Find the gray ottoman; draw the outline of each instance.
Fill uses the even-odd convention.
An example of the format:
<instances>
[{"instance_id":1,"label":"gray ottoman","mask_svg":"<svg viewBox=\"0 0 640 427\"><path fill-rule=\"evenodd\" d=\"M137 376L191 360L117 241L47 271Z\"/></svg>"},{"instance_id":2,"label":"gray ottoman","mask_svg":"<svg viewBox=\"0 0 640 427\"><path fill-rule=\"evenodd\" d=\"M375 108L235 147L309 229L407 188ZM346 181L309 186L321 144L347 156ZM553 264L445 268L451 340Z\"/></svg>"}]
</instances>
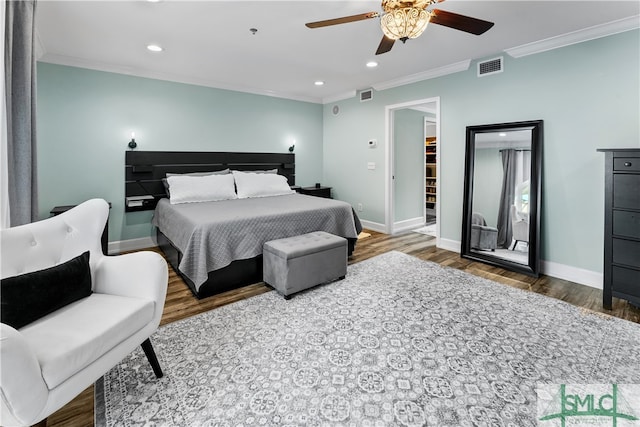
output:
<instances>
[{"instance_id":1,"label":"gray ottoman","mask_svg":"<svg viewBox=\"0 0 640 427\"><path fill-rule=\"evenodd\" d=\"M263 249L263 281L273 287L287 299L295 293L332 280L345 278L347 268L347 239L321 231L265 242Z\"/></svg>"}]
</instances>

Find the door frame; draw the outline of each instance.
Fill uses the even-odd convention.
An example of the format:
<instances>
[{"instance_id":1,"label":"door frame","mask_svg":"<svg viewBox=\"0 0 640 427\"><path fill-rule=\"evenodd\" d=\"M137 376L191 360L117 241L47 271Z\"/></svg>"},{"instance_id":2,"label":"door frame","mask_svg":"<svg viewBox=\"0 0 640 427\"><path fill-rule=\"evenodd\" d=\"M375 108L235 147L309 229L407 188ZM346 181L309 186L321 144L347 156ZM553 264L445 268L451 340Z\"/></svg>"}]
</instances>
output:
<instances>
[{"instance_id":1,"label":"door frame","mask_svg":"<svg viewBox=\"0 0 640 427\"><path fill-rule=\"evenodd\" d=\"M437 181L436 190L439 196L440 192L440 172L441 164L440 157L441 151L440 124L440 96L421 99L395 104L385 106L385 232L388 234L394 234L394 191L393 187L394 173L394 125L393 112L397 110L409 108L429 103L435 103L435 111L436 135L438 147L436 154L436 159L437 163L436 170ZM436 245L439 245L440 235L440 196L436 203Z\"/></svg>"}]
</instances>

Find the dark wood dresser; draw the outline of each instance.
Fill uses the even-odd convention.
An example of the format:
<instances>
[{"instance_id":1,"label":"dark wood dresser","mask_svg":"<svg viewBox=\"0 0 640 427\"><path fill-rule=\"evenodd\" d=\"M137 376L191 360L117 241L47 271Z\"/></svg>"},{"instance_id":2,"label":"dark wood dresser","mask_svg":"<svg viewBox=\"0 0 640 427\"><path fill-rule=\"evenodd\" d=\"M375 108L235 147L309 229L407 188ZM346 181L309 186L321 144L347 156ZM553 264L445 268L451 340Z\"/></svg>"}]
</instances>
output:
<instances>
[{"instance_id":1,"label":"dark wood dresser","mask_svg":"<svg viewBox=\"0 0 640 427\"><path fill-rule=\"evenodd\" d=\"M603 307L610 310L612 306L612 297L626 299L636 306L640 306L640 149L598 149L605 154L605 219Z\"/></svg>"}]
</instances>

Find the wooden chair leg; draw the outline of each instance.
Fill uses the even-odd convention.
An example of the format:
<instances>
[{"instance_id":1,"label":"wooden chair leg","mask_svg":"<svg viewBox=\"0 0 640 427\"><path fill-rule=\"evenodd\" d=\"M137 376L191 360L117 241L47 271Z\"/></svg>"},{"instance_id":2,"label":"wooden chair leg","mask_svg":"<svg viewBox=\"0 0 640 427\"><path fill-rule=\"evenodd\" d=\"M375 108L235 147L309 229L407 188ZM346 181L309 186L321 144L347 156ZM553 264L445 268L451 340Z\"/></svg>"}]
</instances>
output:
<instances>
[{"instance_id":1,"label":"wooden chair leg","mask_svg":"<svg viewBox=\"0 0 640 427\"><path fill-rule=\"evenodd\" d=\"M147 338L141 345L144 352L157 378L163 377L163 373L149 338Z\"/></svg>"}]
</instances>

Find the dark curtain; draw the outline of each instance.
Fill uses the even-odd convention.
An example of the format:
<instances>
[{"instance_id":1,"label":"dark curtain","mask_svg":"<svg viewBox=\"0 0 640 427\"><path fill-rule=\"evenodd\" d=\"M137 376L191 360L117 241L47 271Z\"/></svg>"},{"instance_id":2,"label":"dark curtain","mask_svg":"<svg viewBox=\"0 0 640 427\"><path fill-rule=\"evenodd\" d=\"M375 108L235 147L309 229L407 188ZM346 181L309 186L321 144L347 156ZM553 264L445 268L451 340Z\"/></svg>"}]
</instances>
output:
<instances>
[{"instance_id":1,"label":"dark curtain","mask_svg":"<svg viewBox=\"0 0 640 427\"><path fill-rule=\"evenodd\" d=\"M34 49L35 19L36 0L24 0L22 1L6 1L5 30L5 83L7 126L7 154L8 188L10 219L10 227L32 222L38 218L37 201L36 138L35 116L36 112L36 70Z\"/></svg>"},{"instance_id":2,"label":"dark curtain","mask_svg":"<svg viewBox=\"0 0 640 427\"><path fill-rule=\"evenodd\" d=\"M509 248L512 240L512 224L510 216L510 207L514 204L516 175L516 158L517 152L513 149L506 149L501 151L503 170L502 188L501 192L500 201L497 224L498 231L497 246L504 248Z\"/></svg>"}]
</instances>

